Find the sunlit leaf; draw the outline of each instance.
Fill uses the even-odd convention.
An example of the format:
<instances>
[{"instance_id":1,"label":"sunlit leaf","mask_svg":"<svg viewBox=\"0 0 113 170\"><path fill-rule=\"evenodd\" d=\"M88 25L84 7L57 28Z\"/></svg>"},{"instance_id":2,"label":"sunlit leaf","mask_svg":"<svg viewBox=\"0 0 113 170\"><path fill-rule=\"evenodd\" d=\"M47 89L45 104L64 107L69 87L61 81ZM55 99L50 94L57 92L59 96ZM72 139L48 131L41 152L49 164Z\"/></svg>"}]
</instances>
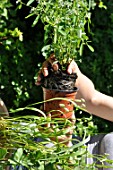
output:
<instances>
[{"instance_id":1,"label":"sunlit leaf","mask_svg":"<svg viewBox=\"0 0 113 170\"><path fill-rule=\"evenodd\" d=\"M37 23L39 19L40 15L38 15L35 19L32 25L33 28Z\"/></svg>"},{"instance_id":2,"label":"sunlit leaf","mask_svg":"<svg viewBox=\"0 0 113 170\"><path fill-rule=\"evenodd\" d=\"M87 44L88 48L93 52L94 52L94 49L91 45Z\"/></svg>"},{"instance_id":3,"label":"sunlit leaf","mask_svg":"<svg viewBox=\"0 0 113 170\"><path fill-rule=\"evenodd\" d=\"M0 159L2 159L6 156L7 152L7 150L3 148L0 148Z\"/></svg>"},{"instance_id":4,"label":"sunlit leaf","mask_svg":"<svg viewBox=\"0 0 113 170\"><path fill-rule=\"evenodd\" d=\"M26 5L28 6L32 4L34 1L35 0L29 0Z\"/></svg>"},{"instance_id":5,"label":"sunlit leaf","mask_svg":"<svg viewBox=\"0 0 113 170\"><path fill-rule=\"evenodd\" d=\"M32 13L30 14L25 17L26 19L36 14Z\"/></svg>"},{"instance_id":6,"label":"sunlit leaf","mask_svg":"<svg viewBox=\"0 0 113 170\"><path fill-rule=\"evenodd\" d=\"M80 56L82 56L83 52L83 42L80 46Z\"/></svg>"},{"instance_id":7,"label":"sunlit leaf","mask_svg":"<svg viewBox=\"0 0 113 170\"><path fill-rule=\"evenodd\" d=\"M20 162L23 152L23 150L24 149L21 148L17 149L17 150L14 156L14 160L18 162Z\"/></svg>"}]
</instances>

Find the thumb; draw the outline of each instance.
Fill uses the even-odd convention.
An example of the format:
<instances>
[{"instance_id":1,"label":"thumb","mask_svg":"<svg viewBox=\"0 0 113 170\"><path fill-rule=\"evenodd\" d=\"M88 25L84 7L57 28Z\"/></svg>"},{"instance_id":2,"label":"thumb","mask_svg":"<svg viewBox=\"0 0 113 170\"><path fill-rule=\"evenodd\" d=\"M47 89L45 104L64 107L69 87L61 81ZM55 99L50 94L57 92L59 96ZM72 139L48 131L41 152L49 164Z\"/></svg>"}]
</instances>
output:
<instances>
[{"instance_id":1,"label":"thumb","mask_svg":"<svg viewBox=\"0 0 113 170\"><path fill-rule=\"evenodd\" d=\"M68 74L76 73L77 69L77 65L73 59L69 65L68 64L67 71Z\"/></svg>"}]
</instances>

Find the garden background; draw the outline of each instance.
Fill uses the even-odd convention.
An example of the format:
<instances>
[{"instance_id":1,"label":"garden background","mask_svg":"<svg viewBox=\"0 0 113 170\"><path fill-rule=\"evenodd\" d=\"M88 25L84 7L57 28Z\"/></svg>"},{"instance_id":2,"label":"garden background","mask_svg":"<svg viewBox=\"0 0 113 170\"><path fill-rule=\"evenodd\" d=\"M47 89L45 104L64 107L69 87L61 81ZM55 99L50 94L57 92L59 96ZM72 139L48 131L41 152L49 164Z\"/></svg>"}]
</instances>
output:
<instances>
[{"instance_id":1,"label":"garden background","mask_svg":"<svg viewBox=\"0 0 113 170\"><path fill-rule=\"evenodd\" d=\"M0 0L0 76L0 96L4 101L8 109L8 110L15 109L20 107L24 107L29 104L36 103L34 102L42 101L42 91L41 87L37 87L35 84L36 75L39 70L44 59L41 53L41 50L44 44L43 37L44 39L44 26L40 21L33 27L33 22L37 16L26 18L29 14L31 8L23 4L19 1L11 0ZM91 79L94 83L96 89L108 95L113 96L113 81L112 77L113 73L113 26L113 0L108 0L110 1L103 0L104 4L108 9L100 8L98 6L98 0L96 0L97 5L94 10L91 11L92 17L90 27L90 32L88 35L91 41L90 45L92 45L95 51L91 52L86 46L84 49L82 57L78 58L82 60L82 62L77 62L79 66L83 73ZM94 116L94 122L97 126L100 132L108 132L112 130L111 122L98 118ZM86 113L79 114L79 110L76 116L79 117L88 116L88 114ZM22 112L21 114L29 114L31 113L26 113ZM23 0L26 5L27 0ZM35 6L35 3L32 3L32 6Z\"/></svg>"}]
</instances>

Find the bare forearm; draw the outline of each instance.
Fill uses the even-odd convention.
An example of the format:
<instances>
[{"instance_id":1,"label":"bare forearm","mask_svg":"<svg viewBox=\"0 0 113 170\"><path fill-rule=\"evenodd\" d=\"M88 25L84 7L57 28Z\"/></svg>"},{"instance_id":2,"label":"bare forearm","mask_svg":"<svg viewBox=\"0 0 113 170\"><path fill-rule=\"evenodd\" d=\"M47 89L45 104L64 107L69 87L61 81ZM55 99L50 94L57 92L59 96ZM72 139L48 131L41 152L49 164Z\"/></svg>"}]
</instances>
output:
<instances>
[{"instance_id":1,"label":"bare forearm","mask_svg":"<svg viewBox=\"0 0 113 170\"><path fill-rule=\"evenodd\" d=\"M85 109L90 113L105 119L110 120L108 121L113 121L113 97L111 97L101 93L96 90L95 89L94 85L91 80L81 73L80 74L77 86L78 86L79 90L77 96L78 99L83 98L84 98L85 102L86 109L85 107Z\"/></svg>"},{"instance_id":2,"label":"bare forearm","mask_svg":"<svg viewBox=\"0 0 113 170\"><path fill-rule=\"evenodd\" d=\"M101 93L97 91L95 93L95 97L93 98L91 102L86 102L86 106L88 111L93 114L100 117L110 121L113 121L113 97L108 96Z\"/></svg>"}]
</instances>

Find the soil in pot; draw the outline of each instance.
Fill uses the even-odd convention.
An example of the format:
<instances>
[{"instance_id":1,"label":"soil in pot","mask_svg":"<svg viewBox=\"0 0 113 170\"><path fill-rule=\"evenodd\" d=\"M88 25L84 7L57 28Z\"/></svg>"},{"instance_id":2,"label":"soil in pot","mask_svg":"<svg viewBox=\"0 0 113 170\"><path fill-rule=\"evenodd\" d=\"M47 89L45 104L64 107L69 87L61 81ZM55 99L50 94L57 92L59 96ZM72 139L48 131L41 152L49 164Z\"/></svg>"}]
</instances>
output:
<instances>
[{"instance_id":1,"label":"soil in pot","mask_svg":"<svg viewBox=\"0 0 113 170\"><path fill-rule=\"evenodd\" d=\"M48 89L54 89L60 91L58 90L67 91L72 91L76 90L75 85L75 83L77 78L77 74L75 73L71 74L67 74L65 70L65 72L60 71L62 70L54 71L52 70L54 69L49 69L49 75L46 77L42 76L42 83L41 81L42 86Z\"/></svg>"}]
</instances>

